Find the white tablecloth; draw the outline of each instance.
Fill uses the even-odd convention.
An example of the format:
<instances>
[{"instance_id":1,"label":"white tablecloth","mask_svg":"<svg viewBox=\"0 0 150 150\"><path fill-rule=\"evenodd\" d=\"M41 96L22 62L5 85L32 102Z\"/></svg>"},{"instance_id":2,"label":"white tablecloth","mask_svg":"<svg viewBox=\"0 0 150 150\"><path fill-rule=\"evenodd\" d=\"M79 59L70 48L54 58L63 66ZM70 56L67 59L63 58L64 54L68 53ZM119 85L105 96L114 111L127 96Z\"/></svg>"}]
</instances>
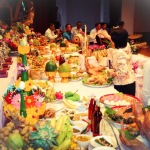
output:
<instances>
[{"instance_id":1,"label":"white tablecloth","mask_svg":"<svg viewBox=\"0 0 150 150\"><path fill-rule=\"evenodd\" d=\"M3 106L2 108L3 104L3 95L4 93L7 89L8 85L14 83L14 82L17 78L17 57L13 57L12 60L13 61L12 65L11 65L9 70L8 73L8 77L6 78L0 78L0 129L3 125L4 121L3 110Z\"/></svg>"}]
</instances>

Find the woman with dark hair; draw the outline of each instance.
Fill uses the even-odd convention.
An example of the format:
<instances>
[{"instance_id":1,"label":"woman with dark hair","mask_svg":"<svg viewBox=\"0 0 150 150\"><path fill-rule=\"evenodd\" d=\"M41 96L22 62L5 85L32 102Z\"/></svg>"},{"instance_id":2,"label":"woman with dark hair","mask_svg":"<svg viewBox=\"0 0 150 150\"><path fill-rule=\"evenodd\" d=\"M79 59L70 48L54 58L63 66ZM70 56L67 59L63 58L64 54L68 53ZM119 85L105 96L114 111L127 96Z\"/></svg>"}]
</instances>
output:
<instances>
[{"instance_id":1,"label":"woman with dark hair","mask_svg":"<svg viewBox=\"0 0 150 150\"><path fill-rule=\"evenodd\" d=\"M120 92L124 93L125 94L129 94L135 96L135 77L134 72L132 68L132 54L130 46L128 42L128 32L124 29L116 29L118 30L114 30L111 32L111 36L113 43L114 41L115 47L116 48L110 48L109 51L108 55L110 59L112 65L113 71L108 73L110 74L110 75L114 77L113 84L114 82L114 88Z\"/></svg>"}]
</instances>

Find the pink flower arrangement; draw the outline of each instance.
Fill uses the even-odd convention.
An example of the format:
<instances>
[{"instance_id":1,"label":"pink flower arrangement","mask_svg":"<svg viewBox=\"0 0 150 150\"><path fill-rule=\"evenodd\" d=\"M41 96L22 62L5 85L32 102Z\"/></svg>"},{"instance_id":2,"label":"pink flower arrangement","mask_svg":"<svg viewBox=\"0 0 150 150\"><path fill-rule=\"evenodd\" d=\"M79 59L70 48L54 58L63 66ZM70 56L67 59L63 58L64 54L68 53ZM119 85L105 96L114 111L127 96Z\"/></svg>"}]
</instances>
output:
<instances>
[{"instance_id":1,"label":"pink flower arrangement","mask_svg":"<svg viewBox=\"0 0 150 150\"><path fill-rule=\"evenodd\" d=\"M96 50L104 50L105 49L105 45L99 46L101 45L93 44L95 45L90 45L89 44L88 49L93 51Z\"/></svg>"},{"instance_id":2,"label":"pink flower arrangement","mask_svg":"<svg viewBox=\"0 0 150 150\"><path fill-rule=\"evenodd\" d=\"M11 104L15 107L15 108L20 109L20 103L21 99L20 94L15 94L17 95L13 96Z\"/></svg>"},{"instance_id":3,"label":"pink flower arrangement","mask_svg":"<svg viewBox=\"0 0 150 150\"><path fill-rule=\"evenodd\" d=\"M8 47L13 51L17 51L18 49L17 45L14 43L8 38L4 38L3 40L6 44L7 42Z\"/></svg>"}]
</instances>

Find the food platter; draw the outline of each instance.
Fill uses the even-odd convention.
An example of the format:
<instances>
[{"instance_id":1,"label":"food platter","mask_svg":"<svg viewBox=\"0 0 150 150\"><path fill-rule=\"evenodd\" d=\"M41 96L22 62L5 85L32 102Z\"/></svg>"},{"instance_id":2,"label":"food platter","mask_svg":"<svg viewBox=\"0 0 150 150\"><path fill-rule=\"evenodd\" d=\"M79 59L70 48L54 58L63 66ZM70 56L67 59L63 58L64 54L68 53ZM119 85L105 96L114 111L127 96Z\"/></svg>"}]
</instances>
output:
<instances>
[{"instance_id":1,"label":"food platter","mask_svg":"<svg viewBox=\"0 0 150 150\"><path fill-rule=\"evenodd\" d=\"M104 95L101 97L100 98L100 103L105 104L103 105L111 107L118 106L127 106L131 105L133 100L140 102L140 100L136 97L128 94L118 93L116 94L108 94Z\"/></svg>"},{"instance_id":2,"label":"food platter","mask_svg":"<svg viewBox=\"0 0 150 150\"><path fill-rule=\"evenodd\" d=\"M80 81L82 78L83 77L80 77L76 79L69 79L69 81L74 82Z\"/></svg>"},{"instance_id":3,"label":"food platter","mask_svg":"<svg viewBox=\"0 0 150 150\"><path fill-rule=\"evenodd\" d=\"M101 88L109 86L113 83L112 80L112 78L108 78L107 74L104 70L103 73L99 74L100 75L87 76L82 78L82 81L83 85L90 87L99 88Z\"/></svg>"},{"instance_id":4,"label":"food platter","mask_svg":"<svg viewBox=\"0 0 150 150\"><path fill-rule=\"evenodd\" d=\"M101 85L93 85L84 83L82 84L88 87L97 88L101 88L110 86L112 83L105 84Z\"/></svg>"},{"instance_id":5,"label":"food platter","mask_svg":"<svg viewBox=\"0 0 150 150\"><path fill-rule=\"evenodd\" d=\"M127 126L127 125L131 125L132 123L136 123L135 122L132 111L127 113L123 113L128 109L132 107L122 106L116 106L111 108L114 112L115 111L117 112L113 115L108 116L106 112L105 113L105 119L109 122L113 124L116 128L120 129L121 127L121 122L123 119L124 125L125 129Z\"/></svg>"},{"instance_id":6,"label":"food platter","mask_svg":"<svg viewBox=\"0 0 150 150\"><path fill-rule=\"evenodd\" d=\"M116 150L112 147L102 146L98 147L97 147L92 150Z\"/></svg>"},{"instance_id":7,"label":"food platter","mask_svg":"<svg viewBox=\"0 0 150 150\"><path fill-rule=\"evenodd\" d=\"M113 145L113 148L117 148L117 144L115 138L111 136L103 135L94 137L90 140L90 144L94 147L96 148L97 147L101 147L99 146L104 147L102 146L96 142L95 141L96 139L103 138L111 144Z\"/></svg>"}]
</instances>

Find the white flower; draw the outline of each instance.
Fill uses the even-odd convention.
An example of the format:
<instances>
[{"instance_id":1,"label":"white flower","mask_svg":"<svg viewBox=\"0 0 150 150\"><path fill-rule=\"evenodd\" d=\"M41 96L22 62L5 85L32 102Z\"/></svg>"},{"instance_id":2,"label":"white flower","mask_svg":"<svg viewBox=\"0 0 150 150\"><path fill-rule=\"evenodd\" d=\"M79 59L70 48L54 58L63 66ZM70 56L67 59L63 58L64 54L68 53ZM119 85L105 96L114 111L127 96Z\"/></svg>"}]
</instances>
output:
<instances>
[{"instance_id":1,"label":"white flower","mask_svg":"<svg viewBox=\"0 0 150 150\"><path fill-rule=\"evenodd\" d=\"M25 87L25 82L21 81L19 85L19 86L22 91Z\"/></svg>"}]
</instances>

